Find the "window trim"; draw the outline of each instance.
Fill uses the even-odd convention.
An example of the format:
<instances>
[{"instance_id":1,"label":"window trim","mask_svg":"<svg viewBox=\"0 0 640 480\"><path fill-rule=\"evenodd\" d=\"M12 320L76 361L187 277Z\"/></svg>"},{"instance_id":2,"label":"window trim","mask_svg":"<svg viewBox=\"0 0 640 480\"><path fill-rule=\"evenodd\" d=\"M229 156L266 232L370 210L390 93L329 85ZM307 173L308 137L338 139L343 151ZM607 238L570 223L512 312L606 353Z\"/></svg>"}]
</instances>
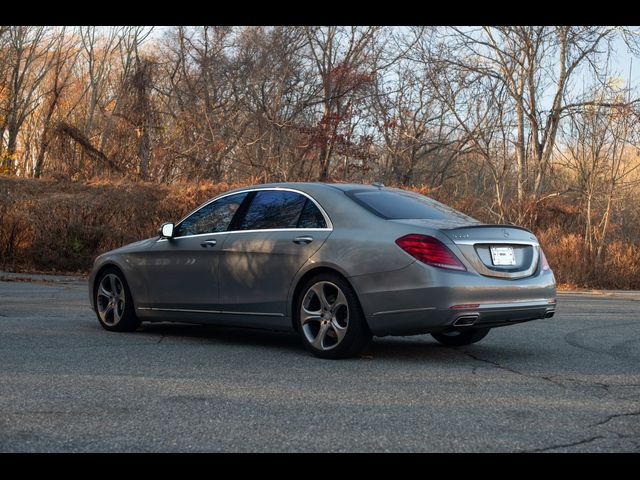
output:
<instances>
[{"instance_id":1,"label":"window trim","mask_svg":"<svg viewBox=\"0 0 640 480\"><path fill-rule=\"evenodd\" d=\"M263 187L259 188L250 188L238 191L229 192L212 198L189 213L176 223L176 227L192 215L212 203L228 196L245 193L248 193L243 202L250 198L252 200L255 195L251 196L251 192L268 191L287 191L300 194L312 201L320 211L324 218L327 227L323 228L281 228L265 229L243 230L228 230L220 232L214 232L174 237L170 240L176 240L187 238L194 238L203 236L220 235L235 233L250 233L263 232L286 231L333 231L333 225L330 218L322 206L310 195L305 192L293 188L285 187ZM242 207L242 203L240 207L232 219L229 226L236 226L237 222L235 222L236 216ZM163 241L167 241L170 239L162 238L157 240L158 242Z\"/></svg>"}]
</instances>

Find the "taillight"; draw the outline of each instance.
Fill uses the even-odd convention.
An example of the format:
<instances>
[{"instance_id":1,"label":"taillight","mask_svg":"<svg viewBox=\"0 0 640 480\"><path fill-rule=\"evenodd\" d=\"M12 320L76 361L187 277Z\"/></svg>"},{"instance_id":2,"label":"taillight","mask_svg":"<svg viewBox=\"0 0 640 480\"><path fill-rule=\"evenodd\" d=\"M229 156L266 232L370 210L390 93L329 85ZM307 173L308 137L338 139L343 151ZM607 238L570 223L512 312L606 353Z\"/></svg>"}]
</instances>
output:
<instances>
[{"instance_id":1,"label":"taillight","mask_svg":"<svg viewBox=\"0 0 640 480\"><path fill-rule=\"evenodd\" d=\"M453 253L450 249L437 239L431 236L416 234L409 234L397 239L396 244L405 251L417 259L429 265L441 268L467 271L462 263Z\"/></svg>"},{"instance_id":2,"label":"taillight","mask_svg":"<svg viewBox=\"0 0 640 480\"><path fill-rule=\"evenodd\" d=\"M550 267L547 260L545 255L542 249L540 247L540 257L541 267L541 271L546 271L550 270Z\"/></svg>"}]
</instances>

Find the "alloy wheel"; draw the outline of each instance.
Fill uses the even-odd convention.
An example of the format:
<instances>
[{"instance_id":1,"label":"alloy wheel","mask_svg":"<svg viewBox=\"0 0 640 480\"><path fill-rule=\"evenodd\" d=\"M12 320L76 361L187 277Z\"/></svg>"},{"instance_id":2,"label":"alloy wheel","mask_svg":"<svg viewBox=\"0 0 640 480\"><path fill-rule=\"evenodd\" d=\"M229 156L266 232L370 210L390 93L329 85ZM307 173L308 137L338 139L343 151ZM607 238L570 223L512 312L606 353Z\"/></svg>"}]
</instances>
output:
<instances>
[{"instance_id":1,"label":"alloy wheel","mask_svg":"<svg viewBox=\"0 0 640 480\"><path fill-rule=\"evenodd\" d=\"M110 273L103 277L98 287L96 302L98 314L101 320L105 325L114 326L118 324L124 315L125 307L125 293L123 284L119 277L115 274Z\"/></svg>"},{"instance_id":2,"label":"alloy wheel","mask_svg":"<svg viewBox=\"0 0 640 480\"><path fill-rule=\"evenodd\" d=\"M333 349L339 345L345 337L349 323L349 308L347 298L341 289L334 283L327 281L319 281L311 286L304 295L300 310L300 319L303 332L308 342L317 350L325 351Z\"/></svg>"}]
</instances>

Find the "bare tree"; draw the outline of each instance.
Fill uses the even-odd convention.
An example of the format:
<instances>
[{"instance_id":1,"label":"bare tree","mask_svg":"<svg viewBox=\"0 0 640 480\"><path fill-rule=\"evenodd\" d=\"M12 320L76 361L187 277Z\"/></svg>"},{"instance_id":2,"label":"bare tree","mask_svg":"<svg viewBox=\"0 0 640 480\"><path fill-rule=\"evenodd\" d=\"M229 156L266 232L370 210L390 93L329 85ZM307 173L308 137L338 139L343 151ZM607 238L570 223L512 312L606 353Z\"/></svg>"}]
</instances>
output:
<instances>
[{"instance_id":1,"label":"bare tree","mask_svg":"<svg viewBox=\"0 0 640 480\"><path fill-rule=\"evenodd\" d=\"M587 106L616 112L636 104L632 96L582 96L575 84L588 73L600 84L606 82L613 39L622 38L635 50L635 30L616 27L448 27L444 28L326 27L172 27L160 38L146 27L87 27L72 30L0 26L0 157L20 175L58 174L80 179L111 172L157 181L204 178L216 181L275 180L385 180L393 183L423 185L463 197L481 198L492 219L532 224L541 201L562 193L549 174L560 131L584 122Z\"/></svg>"},{"instance_id":2,"label":"bare tree","mask_svg":"<svg viewBox=\"0 0 640 480\"><path fill-rule=\"evenodd\" d=\"M635 158L638 154L637 143L639 130L637 126L638 112L629 107L629 92L616 92L606 85L592 94L588 105L582 110L571 115L563 132L563 146L558 149L558 163L573 172L576 180L572 190L577 193L584 224L583 243L583 253L586 264L591 267L592 274L596 274L601 266L609 235L614 204L628 194L629 188L638 185L631 175L640 167ZM607 104L620 104L624 106L608 107Z\"/></svg>"},{"instance_id":3,"label":"bare tree","mask_svg":"<svg viewBox=\"0 0 640 480\"><path fill-rule=\"evenodd\" d=\"M229 82L229 76L233 73L229 57L233 29L225 27L206 27L190 29L179 27L167 39L168 58L163 65L166 79L161 88L163 100L162 110L165 117L175 129L167 147L172 154L182 163L183 167L182 174L190 175L195 172L218 181L223 179L225 167L225 157L237 145L238 137L235 132L242 129L243 119L241 113L234 106L235 91L242 86Z\"/></svg>"},{"instance_id":4,"label":"bare tree","mask_svg":"<svg viewBox=\"0 0 640 480\"><path fill-rule=\"evenodd\" d=\"M376 38L380 31L380 27L306 27L305 31L308 41L308 57L317 72L319 79L317 98L314 103L321 105L321 117L317 125L316 140L319 145L318 157L319 171L318 179L323 182L329 178L331 159L341 127L350 116L350 110L357 94L372 84L376 68L377 53L375 49L377 45Z\"/></svg>"},{"instance_id":5,"label":"bare tree","mask_svg":"<svg viewBox=\"0 0 640 480\"><path fill-rule=\"evenodd\" d=\"M238 142L234 150L238 165L234 174L241 173L237 168L250 172L265 180L286 180L293 176L304 178L309 156L305 150L302 129L309 123L304 111L313 94L313 76L306 68L300 52L306 47L306 37L302 28L276 27L249 27L236 37L237 55L234 60L235 65L234 84L240 83L246 85L246 89L234 89L236 108L244 112L245 117L243 139Z\"/></svg>"},{"instance_id":6,"label":"bare tree","mask_svg":"<svg viewBox=\"0 0 640 480\"><path fill-rule=\"evenodd\" d=\"M611 42L621 30L614 27L502 27L452 28L443 30L436 48L422 49L420 61L443 63L449 69L465 70L498 82L507 94L511 109L506 109L514 118L514 133L512 140L515 152L516 187L518 202L521 210L526 196L531 196L534 202L539 199L545 187L545 180L556 141L561 119L573 110L584 106L585 102L577 100L572 94L573 80L583 69L590 69L598 75L599 58L611 48Z\"/></svg>"},{"instance_id":7,"label":"bare tree","mask_svg":"<svg viewBox=\"0 0 640 480\"><path fill-rule=\"evenodd\" d=\"M108 27L84 26L78 28L82 46L84 65L86 65L86 91L88 102L87 112L84 120L84 124L81 129L86 142L91 143L91 148L106 157L106 155L100 148L93 145L93 130L97 110L107 91L111 79L114 62L112 56L118 49L123 41L122 32L122 27ZM80 155L79 170L83 169L85 150Z\"/></svg>"},{"instance_id":8,"label":"bare tree","mask_svg":"<svg viewBox=\"0 0 640 480\"><path fill-rule=\"evenodd\" d=\"M437 74L435 65L430 65L418 70L413 62L401 62L389 80L379 79L376 85L375 106L373 110L384 145L384 152L381 156L382 177L388 181L408 185L418 182L427 184L433 188L440 188L453 174L454 161L465 152L464 138L453 123L447 119L448 106L433 90L433 76Z\"/></svg>"},{"instance_id":9,"label":"bare tree","mask_svg":"<svg viewBox=\"0 0 640 480\"><path fill-rule=\"evenodd\" d=\"M123 98L129 93L127 89L131 86L129 82L133 74L132 70L137 69L138 73L140 72L141 64L149 65L148 61L141 61L141 56L140 49L145 41L153 31L153 27L134 26L132 27L122 27L118 34L120 41L116 43L116 49L119 66L116 81L113 90L112 98L109 103L113 103L113 107L109 112L105 108L106 123L102 131L99 146L99 151L105 151L113 128L113 117L119 115L122 110Z\"/></svg>"},{"instance_id":10,"label":"bare tree","mask_svg":"<svg viewBox=\"0 0 640 480\"><path fill-rule=\"evenodd\" d=\"M40 178L43 171L45 160L54 130L54 115L66 90L71 84L74 79L74 67L79 55L79 50L76 46L75 38L63 28L57 33L52 49L50 62L49 83L44 95L44 108L40 115L42 119L38 127L40 131L38 143L37 155L33 167L33 174L34 178Z\"/></svg>"},{"instance_id":11,"label":"bare tree","mask_svg":"<svg viewBox=\"0 0 640 480\"><path fill-rule=\"evenodd\" d=\"M16 163L16 154L19 132L26 119L38 106L41 94L39 88L50 66L48 59L49 49L55 40L47 27L16 26L8 28L6 33L8 37L6 62L8 71L7 76L6 96L0 110L4 119L2 130L7 132L6 148L0 161L3 170L10 172L14 170Z\"/></svg>"}]
</instances>

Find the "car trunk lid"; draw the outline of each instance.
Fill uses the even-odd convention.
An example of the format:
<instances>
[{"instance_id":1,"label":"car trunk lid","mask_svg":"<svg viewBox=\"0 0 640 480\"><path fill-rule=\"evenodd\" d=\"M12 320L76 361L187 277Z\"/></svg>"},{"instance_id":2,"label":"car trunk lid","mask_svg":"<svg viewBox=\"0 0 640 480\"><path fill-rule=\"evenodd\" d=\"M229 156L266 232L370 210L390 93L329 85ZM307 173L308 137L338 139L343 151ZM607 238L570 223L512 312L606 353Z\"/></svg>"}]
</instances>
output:
<instances>
[{"instance_id":1,"label":"car trunk lid","mask_svg":"<svg viewBox=\"0 0 640 480\"><path fill-rule=\"evenodd\" d=\"M478 224L440 230L460 249L466 259L480 274L491 277L497 277L515 279L531 276L537 268L539 257L539 244L534 234L525 228L509 225L494 225Z\"/></svg>"}]
</instances>

